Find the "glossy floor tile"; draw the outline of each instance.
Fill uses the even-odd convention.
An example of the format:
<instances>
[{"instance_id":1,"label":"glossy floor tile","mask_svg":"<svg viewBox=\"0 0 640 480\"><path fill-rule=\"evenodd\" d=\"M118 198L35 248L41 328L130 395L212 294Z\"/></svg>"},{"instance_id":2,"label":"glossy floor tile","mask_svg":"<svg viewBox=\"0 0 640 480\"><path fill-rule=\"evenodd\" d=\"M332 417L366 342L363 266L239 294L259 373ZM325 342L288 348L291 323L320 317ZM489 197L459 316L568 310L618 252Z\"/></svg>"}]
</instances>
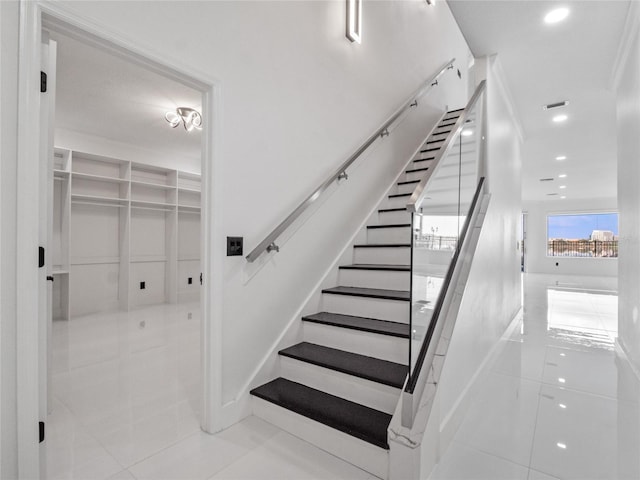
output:
<instances>
[{"instance_id":1,"label":"glossy floor tile","mask_svg":"<svg viewBox=\"0 0 640 480\"><path fill-rule=\"evenodd\" d=\"M255 417L250 417L215 436L204 433L199 428L200 400L200 321L198 304L150 306L125 313L94 314L53 323L53 394L52 411L47 420L47 479L114 480L190 480L215 478L272 479L372 479L369 474L298 439Z\"/></svg>"},{"instance_id":2,"label":"glossy floor tile","mask_svg":"<svg viewBox=\"0 0 640 480\"><path fill-rule=\"evenodd\" d=\"M564 276L524 275L524 307L522 316L509 338L503 339L478 388L452 443L433 472L431 479L486 478L571 479L640 479L640 382L625 359L615 348L617 333L616 279Z\"/></svg>"}]
</instances>

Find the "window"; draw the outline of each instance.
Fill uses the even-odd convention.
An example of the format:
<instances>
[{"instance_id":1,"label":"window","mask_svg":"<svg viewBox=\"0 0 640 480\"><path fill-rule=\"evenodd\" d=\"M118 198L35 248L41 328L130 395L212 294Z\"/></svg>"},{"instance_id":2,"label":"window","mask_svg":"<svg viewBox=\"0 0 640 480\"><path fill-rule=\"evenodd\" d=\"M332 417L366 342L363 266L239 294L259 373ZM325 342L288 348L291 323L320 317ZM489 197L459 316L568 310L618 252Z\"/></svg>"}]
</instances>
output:
<instances>
[{"instance_id":1,"label":"window","mask_svg":"<svg viewBox=\"0 0 640 480\"><path fill-rule=\"evenodd\" d=\"M614 258L618 256L618 213L600 213L598 214L563 215L548 215L547 220L547 255L554 257L585 257Z\"/></svg>"}]
</instances>

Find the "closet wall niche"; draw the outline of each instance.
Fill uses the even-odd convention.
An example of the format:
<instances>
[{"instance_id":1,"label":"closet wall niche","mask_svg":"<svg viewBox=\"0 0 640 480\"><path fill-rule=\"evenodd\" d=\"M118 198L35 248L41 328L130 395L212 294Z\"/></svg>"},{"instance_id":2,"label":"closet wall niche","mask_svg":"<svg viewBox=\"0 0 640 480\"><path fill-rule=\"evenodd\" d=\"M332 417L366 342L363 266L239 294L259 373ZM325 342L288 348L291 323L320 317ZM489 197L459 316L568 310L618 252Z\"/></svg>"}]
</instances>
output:
<instances>
[{"instance_id":1,"label":"closet wall niche","mask_svg":"<svg viewBox=\"0 0 640 480\"><path fill-rule=\"evenodd\" d=\"M197 301L199 297L200 275L200 174L60 148L55 148L53 162L54 187L52 252L54 284L53 289L53 319L63 319L102 311L123 310L154 304Z\"/></svg>"}]
</instances>

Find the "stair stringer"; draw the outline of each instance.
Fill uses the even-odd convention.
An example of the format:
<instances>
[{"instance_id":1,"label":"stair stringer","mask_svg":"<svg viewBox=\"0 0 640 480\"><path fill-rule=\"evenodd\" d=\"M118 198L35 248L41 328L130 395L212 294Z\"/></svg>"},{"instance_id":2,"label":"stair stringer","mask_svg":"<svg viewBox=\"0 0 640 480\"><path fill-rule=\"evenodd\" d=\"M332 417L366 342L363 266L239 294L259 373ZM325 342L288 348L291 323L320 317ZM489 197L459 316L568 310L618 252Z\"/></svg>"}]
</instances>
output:
<instances>
[{"instance_id":1,"label":"stair stringer","mask_svg":"<svg viewBox=\"0 0 640 480\"><path fill-rule=\"evenodd\" d=\"M278 377L280 370L280 363L278 351L302 340L302 333L301 317L315 312L321 304L322 290L337 284L339 269L340 264L352 263L354 255L354 244L366 242L366 226L377 224L377 210L386 200L389 194L396 186L397 181L405 172L424 144L437 128L441 121L447 113L446 109L434 122L426 135L418 142L417 146L402 167L391 177L387 187L374 201L370 210L353 234L346 242L343 249L336 256L334 262L327 268L313 288L305 298L296 312L289 320L285 327L254 370L250 378L243 386L233 400L223 405L222 428L227 428L246 417L252 414L253 410L250 390L261 384L266 383Z\"/></svg>"},{"instance_id":2,"label":"stair stringer","mask_svg":"<svg viewBox=\"0 0 640 480\"><path fill-rule=\"evenodd\" d=\"M403 396L400 397L388 429L388 434L390 450L389 479L394 480L409 478L427 478L437 462L440 449L442 427L440 423L438 386L442 369L446 360L446 353L455 328L456 319L473 262L474 254L479 242L480 235L490 201L490 194L484 194L481 200L476 218L470 229L467 247L460 255L460 272L452 285L453 297L448 310L433 365L428 369L423 367L417 384L425 385L420 396L412 401L418 405L412 427L407 428L402 425Z\"/></svg>"}]
</instances>

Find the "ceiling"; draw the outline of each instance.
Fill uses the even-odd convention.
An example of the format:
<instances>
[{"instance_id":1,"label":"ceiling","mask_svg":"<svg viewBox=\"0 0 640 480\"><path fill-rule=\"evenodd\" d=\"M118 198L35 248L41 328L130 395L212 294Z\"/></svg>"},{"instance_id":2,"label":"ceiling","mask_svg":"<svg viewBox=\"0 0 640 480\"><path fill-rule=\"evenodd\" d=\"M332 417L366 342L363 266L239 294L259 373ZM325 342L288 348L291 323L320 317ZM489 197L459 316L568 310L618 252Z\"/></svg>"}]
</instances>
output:
<instances>
[{"instance_id":1,"label":"ceiling","mask_svg":"<svg viewBox=\"0 0 640 480\"><path fill-rule=\"evenodd\" d=\"M53 31L50 36L57 41L56 90L56 127L75 131L133 145L143 149L193 158L200 158L201 133L197 130L187 133L181 125L173 130L164 117L166 112L180 106L192 107L201 112L201 93L122 58Z\"/></svg>"},{"instance_id":2,"label":"ceiling","mask_svg":"<svg viewBox=\"0 0 640 480\"><path fill-rule=\"evenodd\" d=\"M475 57L498 54L524 135L522 193L524 202L567 199L615 198L617 194L615 94L611 91L610 80L630 3L626 0L558 1L516 0L509 1L449 0L449 5ZM548 12L559 7L567 7L570 15L562 22L550 25L542 21ZM545 111L542 105L569 100L569 106ZM553 123L552 117L561 113L568 115L567 122ZM553 178L553 181L541 182L541 178ZM557 156L567 156L566 160L558 161ZM567 178L558 178L563 173Z\"/></svg>"}]
</instances>

